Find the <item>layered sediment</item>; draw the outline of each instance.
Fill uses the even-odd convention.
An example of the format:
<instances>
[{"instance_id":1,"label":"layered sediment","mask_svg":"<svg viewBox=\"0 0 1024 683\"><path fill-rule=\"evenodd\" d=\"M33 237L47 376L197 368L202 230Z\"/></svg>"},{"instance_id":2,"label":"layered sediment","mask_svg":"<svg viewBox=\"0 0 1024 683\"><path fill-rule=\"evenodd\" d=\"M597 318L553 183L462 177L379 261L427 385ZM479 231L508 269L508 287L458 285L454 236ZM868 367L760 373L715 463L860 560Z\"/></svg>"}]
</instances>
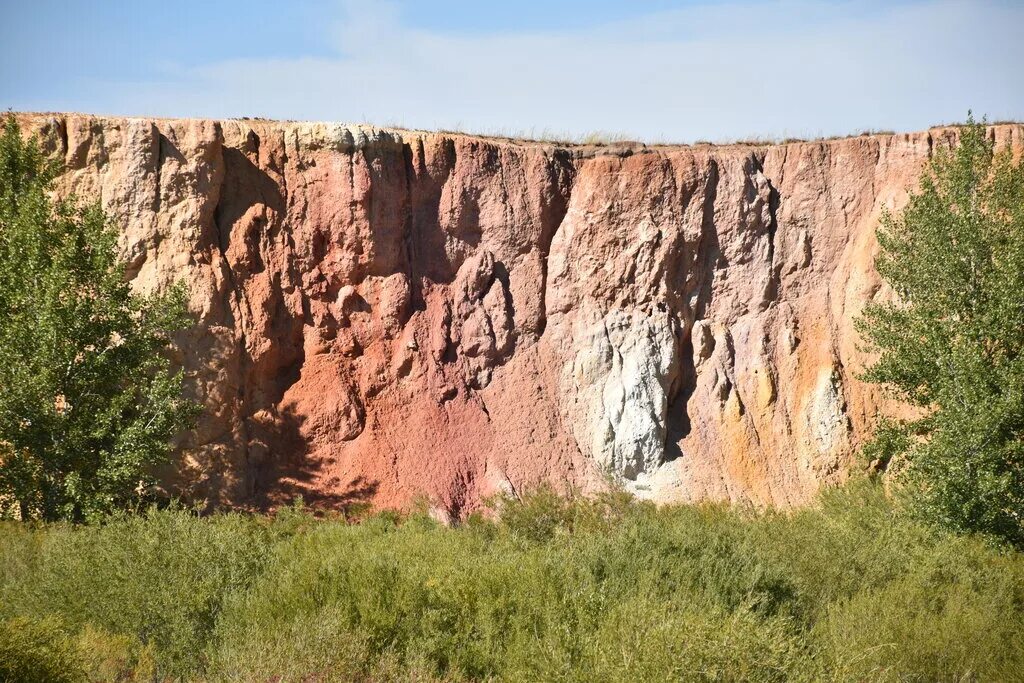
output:
<instances>
[{"instance_id":1,"label":"layered sediment","mask_svg":"<svg viewBox=\"0 0 1024 683\"><path fill-rule=\"evenodd\" d=\"M425 495L442 515L459 517L496 493L516 494L543 483L595 491L610 474L641 495L661 501L725 500L794 506L859 466L855 452L881 413L898 409L857 377L867 361L852 323L866 302L889 295L872 266L881 211L902 207L934 149L954 141L956 129L761 146L646 147L642 145L576 146L331 124L236 120L163 120L32 114L18 118L65 167L57 192L100 201L120 229L120 246L135 288L145 293L186 281L196 324L176 337L175 357L188 373L189 391L207 407L195 431L181 437L180 457L167 482L185 495L227 505L270 505L300 495L320 505L339 506L360 501L399 506ZM1024 125L991 127L996 143L1024 147Z\"/></svg>"}]
</instances>

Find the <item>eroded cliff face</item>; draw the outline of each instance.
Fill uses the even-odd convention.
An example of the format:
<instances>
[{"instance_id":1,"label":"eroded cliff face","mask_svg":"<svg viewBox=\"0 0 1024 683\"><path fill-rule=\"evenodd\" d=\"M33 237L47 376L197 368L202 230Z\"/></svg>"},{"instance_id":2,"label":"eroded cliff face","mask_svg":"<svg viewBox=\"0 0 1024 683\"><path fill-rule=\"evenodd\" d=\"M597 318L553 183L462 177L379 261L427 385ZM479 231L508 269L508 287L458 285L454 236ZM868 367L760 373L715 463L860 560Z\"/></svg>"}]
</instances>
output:
<instances>
[{"instance_id":1,"label":"eroded cliff face","mask_svg":"<svg viewBox=\"0 0 1024 683\"><path fill-rule=\"evenodd\" d=\"M873 269L874 229L883 208L901 207L933 148L953 140L953 130L757 147L575 147L327 124L250 121L153 120L65 115L24 115L20 122L67 165L57 191L100 200L122 231L120 245L140 292L186 280L197 325L177 338L178 360L189 372L191 390L208 407L195 433L182 437L180 463L169 479L185 494L223 504L274 504L300 494L322 506L364 501L400 506L423 494L446 516L463 515L493 493L517 493L544 482L594 491L611 471L638 494L660 500L722 499L784 506L797 504L858 466L854 452L886 405L878 390L856 379L866 360L851 322L868 300L888 295ZM1024 126L992 127L998 144L1023 145Z\"/></svg>"}]
</instances>

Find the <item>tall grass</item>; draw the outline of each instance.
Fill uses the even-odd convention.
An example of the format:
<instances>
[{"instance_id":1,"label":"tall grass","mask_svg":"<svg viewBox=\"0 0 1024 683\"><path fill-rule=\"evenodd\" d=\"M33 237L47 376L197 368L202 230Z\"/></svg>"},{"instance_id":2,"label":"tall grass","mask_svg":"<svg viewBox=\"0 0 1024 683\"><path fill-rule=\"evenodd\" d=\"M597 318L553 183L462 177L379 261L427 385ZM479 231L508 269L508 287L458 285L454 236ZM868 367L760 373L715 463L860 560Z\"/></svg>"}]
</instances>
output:
<instances>
[{"instance_id":1,"label":"tall grass","mask_svg":"<svg viewBox=\"0 0 1024 683\"><path fill-rule=\"evenodd\" d=\"M503 506L500 522L474 517L456 529L443 528L424 516L378 515L356 525L317 520L294 510L274 520L228 515L201 518L180 509L117 519L100 526L0 527L0 634L26 634L21 645L0 647L0 680L29 656L72 672L66 680L361 681L610 681L704 680L708 681L1021 680L1024 669L1024 556L970 539L936 534L902 518L876 486L859 484L826 494L813 507L790 514L744 512L720 506L654 507L615 493L592 500L565 500L545 491Z\"/></svg>"}]
</instances>

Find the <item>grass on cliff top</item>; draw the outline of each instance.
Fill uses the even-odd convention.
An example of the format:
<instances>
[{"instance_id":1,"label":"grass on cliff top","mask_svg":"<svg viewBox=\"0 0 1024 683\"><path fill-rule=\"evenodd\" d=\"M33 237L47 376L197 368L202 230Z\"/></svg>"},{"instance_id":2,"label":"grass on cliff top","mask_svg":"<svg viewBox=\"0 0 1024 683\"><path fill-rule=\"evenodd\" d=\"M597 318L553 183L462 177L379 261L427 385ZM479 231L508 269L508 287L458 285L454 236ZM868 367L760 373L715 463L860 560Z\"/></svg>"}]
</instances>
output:
<instances>
[{"instance_id":1,"label":"grass on cliff top","mask_svg":"<svg viewBox=\"0 0 1024 683\"><path fill-rule=\"evenodd\" d=\"M571 147L606 147L615 146L638 147L683 147L728 146L760 147L805 142L826 141L877 135L895 135L895 130L861 129L844 135L797 137L786 135L757 136L742 138L721 138L713 141L701 139L690 142L659 136L648 139L641 139L624 132L597 130L579 134L547 128L534 128L526 129L502 128L474 130L458 125L448 128L442 128L435 131L442 134L460 135L524 143L543 143ZM384 128L406 131L414 131L419 129L410 128L399 122L384 123Z\"/></svg>"},{"instance_id":2,"label":"grass on cliff top","mask_svg":"<svg viewBox=\"0 0 1024 683\"><path fill-rule=\"evenodd\" d=\"M475 517L456 529L442 528L423 515L384 513L354 525L313 518L301 510L288 510L272 519L228 513L202 518L184 510L167 510L85 526L10 524L0 527L0 681L470 681L659 681L664 680L755 681L1011 681L1024 679L1024 556L971 539L938 534L903 519L876 485L859 483L824 495L816 506L790 514L757 514L719 506L654 507L615 493L595 500L564 500L544 491L505 506L499 523Z\"/></svg>"}]
</instances>

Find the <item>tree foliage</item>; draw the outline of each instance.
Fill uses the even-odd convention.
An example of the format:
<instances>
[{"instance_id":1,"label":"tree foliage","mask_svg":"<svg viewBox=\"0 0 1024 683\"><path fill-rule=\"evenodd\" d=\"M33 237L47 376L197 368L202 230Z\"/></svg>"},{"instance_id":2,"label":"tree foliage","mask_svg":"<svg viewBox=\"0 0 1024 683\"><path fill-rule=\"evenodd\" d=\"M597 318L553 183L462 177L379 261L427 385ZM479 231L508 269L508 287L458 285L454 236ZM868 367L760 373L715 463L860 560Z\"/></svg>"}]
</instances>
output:
<instances>
[{"instance_id":1,"label":"tree foliage","mask_svg":"<svg viewBox=\"0 0 1024 683\"><path fill-rule=\"evenodd\" d=\"M1024 546L1024 163L1008 149L996 151L984 124L969 118L954 149L938 150L905 209L897 215L885 215L878 233L881 250L876 262L880 274L895 292L896 302L869 304L858 326L870 347L881 354L865 378L886 385L897 397L918 409L919 418L884 424L867 448L872 457L895 458L890 469L898 488L909 496L911 508L928 520L959 531L981 532Z\"/></svg>"},{"instance_id":2,"label":"tree foliage","mask_svg":"<svg viewBox=\"0 0 1024 683\"><path fill-rule=\"evenodd\" d=\"M98 204L83 206L74 201L50 198L58 166L47 160L33 140L23 141L15 117L9 114L0 137L0 515L17 513L23 518L78 519L127 507L152 493L152 467L169 456L173 436L188 425L197 408L182 396L183 373L173 371L163 351L172 333L188 324L184 290L178 286L161 295L144 297L133 293L116 253L116 233Z\"/></svg>"}]
</instances>

